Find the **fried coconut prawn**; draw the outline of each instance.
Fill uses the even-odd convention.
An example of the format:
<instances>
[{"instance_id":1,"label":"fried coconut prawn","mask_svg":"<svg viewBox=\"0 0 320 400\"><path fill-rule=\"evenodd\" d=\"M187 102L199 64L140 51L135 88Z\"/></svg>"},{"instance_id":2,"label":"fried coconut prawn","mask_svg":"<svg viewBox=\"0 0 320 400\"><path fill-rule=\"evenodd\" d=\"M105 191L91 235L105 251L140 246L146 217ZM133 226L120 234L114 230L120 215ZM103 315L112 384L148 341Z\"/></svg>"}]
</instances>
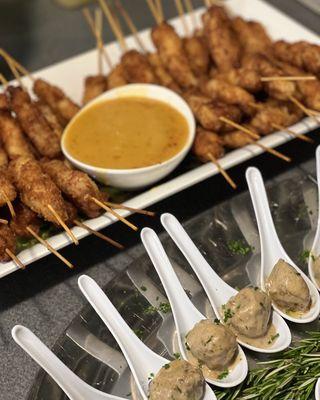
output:
<instances>
[{"instance_id":1,"label":"fried coconut prawn","mask_svg":"<svg viewBox=\"0 0 320 400\"><path fill-rule=\"evenodd\" d=\"M231 21L224 8L219 6L213 5L206 12L203 16L203 25L204 37L213 61L216 65L219 71L227 71L230 69L238 67L240 63L240 46L234 31L232 30Z\"/></svg>"},{"instance_id":2,"label":"fried coconut prawn","mask_svg":"<svg viewBox=\"0 0 320 400\"><path fill-rule=\"evenodd\" d=\"M263 25L255 21L247 21L240 17L237 17L232 20L232 27L236 34L242 48L243 52L248 53L270 54L272 45L271 39L264 28Z\"/></svg>"},{"instance_id":3,"label":"fried coconut prawn","mask_svg":"<svg viewBox=\"0 0 320 400\"><path fill-rule=\"evenodd\" d=\"M8 225L0 224L0 262L7 262L11 260L11 257L6 253L6 249L9 249L14 255L16 252L16 238L13 232Z\"/></svg>"},{"instance_id":4,"label":"fried coconut prawn","mask_svg":"<svg viewBox=\"0 0 320 400\"><path fill-rule=\"evenodd\" d=\"M192 150L195 155L203 162L211 161L213 156L216 160L224 155L224 149L222 141L219 135L211 131L206 130L200 127L197 127L195 139Z\"/></svg>"},{"instance_id":5,"label":"fried coconut prawn","mask_svg":"<svg viewBox=\"0 0 320 400\"><path fill-rule=\"evenodd\" d=\"M43 160L41 163L44 170L51 178L68 199L87 216L90 218L95 218L101 214L101 209L91 198L91 196L103 202L105 199L95 183L88 175L81 171L75 170L68 166L63 161L57 160Z\"/></svg>"},{"instance_id":6,"label":"fried coconut prawn","mask_svg":"<svg viewBox=\"0 0 320 400\"><path fill-rule=\"evenodd\" d=\"M180 93L182 91L181 90L177 84L173 79L172 77L165 68L158 53L156 52L154 53L149 53L148 56L148 60L153 69L154 73L156 76L160 84L176 92Z\"/></svg>"},{"instance_id":7,"label":"fried coconut prawn","mask_svg":"<svg viewBox=\"0 0 320 400\"><path fill-rule=\"evenodd\" d=\"M42 169L39 162L29 157L21 157L10 162L9 167L10 176L15 186L19 192L21 201L32 210L47 221L51 222L57 226L58 222L56 218L49 209L48 204L54 209L63 221L68 221L68 215L66 207L60 191L49 176Z\"/></svg>"},{"instance_id":8,"label":"fried coconut prawn","mask_svg":"<svg viewBox=\"0 0 320 400\"><path fill-rule=\"evenodd\" d=\"M191 68L196 77L205 76L208 72L209 67L210 63L210 56L209 51L206 45L204 39L200 36L194 35L183 39L183 46L189 62Z\"/></svg>"},{"instance_id":9,"label":"fried coconut prawn","mask_svg":"<svg viewBox=\"0 0 320 400\"><path fill-rule=\"evenodd\" d=\"M280 60L288 63L292 65L314 74L320 76L320 46L318 45L302 41L294 43L289 43L281 40L273 44L274 56Z\"/></svg>"},{"instance_id":10,"label":"fried coconut prawn","mask_svg":"<svg viewBox=\"0 0 320 400\"><path fill-rule=\"evenodd\" d=\"M123 86L127 84L128 82L126 79L123 65L120 63L111 70L107 77L107 83L108 89L112 89L114 88Z\"/></svg>"},{"instance_id":11,"label":"fried coconut prawn","mask_svg":"<svg viewBox=\"0 0 320 400\"><path fill-rule=\"evenodd\" d=\"M0 169L0 207L2 207L7 204L8 201L14 201L17 195L15 188L10 179L7 172L5 167L4 167Z\"/></svg>"},{"instance_id":12,"label":"fried coconut prawn","mask_svg":"<svg viewBox=\"0 0 320 400\"><path fill-rule=\"evenodd\" d=\"M84 92L82 102L83 105L87 104L87 103L100 95L106 91L108 87L107 83L107 79L105 76L101 75L95 75L91 76L87 76L85 80L84 87Z\"/></svg>"},{"instance_id":13,"label":"fried coconut prawn","mask_svg":"<svg viewBox=\"0 0 320 400\"><path fill-rule=\"evenodd\" d=\"M162 62L174 80L181 88L186 89L196 86L198 82L190 67L188 60L183 47L183 43L180 37L178 36L173 27L165 22L163 22L152 29L151 36L154 44L157 49Z\"/></svg>"},{"instance_id":14,"label":"fried coconut prawn","mask_svg":"<svg viewBox=\"0 0 320 400\"><path fill-rule=\"evenodd\" d=\"M136 50L129 50L122 56L121 61L124 71L124 75L126 79L129 83L138 83L157 84L158 80L154 72L152 67L149 62L148 57L140 53Z\"/></svg>"},{"instance_id":15,"label":"fried coconut prawn","mask_svg":"<svg viewBox=\"0 0 320 400\"><path fill-rule=\"evenodd\" d=\"M22 202L18 202L14 207L15 211L15 217L11 219L10 224L11 229L17 237L29 238L33 237L27 229L29 226L35 233L39 234L40 228L42 223L40 218L37 215L37 214L24 204Z\"/></svg>"},{"instance_id":16,"label":"fried coconut prawn","mask_svg":"<svg viewBox=\"0 0 320 400\"><path fill-rule=\"evenodd\" d=\"M183 95L193 112L198 123L205 129L217 132L225 132L234 129L219 119L223 116L228 118L235 122L240 122L242 114L239 108L235 106L216 102L212 101L210 97L205 96L198 91L192 91L184 93Z\"/></svg>"},{"instance_id":17,"label":"fried coconut prawn","mask_svg":"<svg viewBox=\"0 0 320 400\"><path fill-rule=\"evenodd\" d=\"M10 160L23 156L33 157L33 153L28 143L25 138L21 128L16 119L11 116L9 112L5 111L0 111L0 134L5 152L8 156Z\"/></svg>"},{"instance_id":18,"label":"fried coconut prawn","mask_svg":"<svg viewBox=\"0 0 320 400\"><path fill-rule=\"evenodd\" d=\"M34 84L33 89L34 93L37 95L39 99L45 103L50 106L50 107L59 119L60 123L64 126L76 115L80 108L69 98L65 94L61 89L41 79L37 79Z\"/></svg>"},{"instance_id":19,"label":"fried coconut prawn","mask_svg":"<svg viewBox=\"0 0 320 400\"><path fill-rule=\"evenodd\" d=\"M232 85L240 87L251 93L257 93L263 89L263 85L261 81L261 77L259 73L253 69L245 68L238 68L236 69L232 69L228 71L224 72L217 72L213 74L212 78L222 81Z\"/></svg>"},{"instance_id":20,"label":"fried coconut prawn","mask_svg":"<svg viewBox=\"0 0 320 400\"><path fill-rule=\"evenodd\" d=\"M60 140L54 133L45 118L37 107L35 103L33 103L28 93L20 87L9 87L8 89L10 100L10 105L24 131L40 155L52 158L61 155Z\"/></svg>"}]
</instances>

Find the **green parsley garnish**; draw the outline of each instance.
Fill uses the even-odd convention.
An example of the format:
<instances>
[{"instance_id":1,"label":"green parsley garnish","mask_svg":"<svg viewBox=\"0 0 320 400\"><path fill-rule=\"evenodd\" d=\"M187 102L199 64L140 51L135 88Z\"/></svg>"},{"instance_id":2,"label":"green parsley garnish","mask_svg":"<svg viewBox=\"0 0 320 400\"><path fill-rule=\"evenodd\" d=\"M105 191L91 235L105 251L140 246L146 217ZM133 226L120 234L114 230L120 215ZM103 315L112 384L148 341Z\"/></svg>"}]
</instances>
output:
<instances>
[{"instance_id":1,"label":"green parsley garnish","mask_svg":"<svg viewBox=\"0 0 320 400\"><path fill-rule=\"evenodd\" d=\"M143 291L147 291L147 288L145 286L141 286L140 289Z\"/></svg>"},{"instance_id":2,"label":"green parsley garnish","mask_svg":"<svg viewBox=\"0 0 320 400\"><path fill-rule=\"evenodd\" d=\"M251 252L253 249L252 247L246 244L245 243L244 241L240 240L230 240L227 244L228 248L231 252L233 254L238 254L244 256Z\"/></svg>"},{"instance_id":3,"label":"green parsley garnish","mask_svg":"<svg viewBox=\"0 0 320 400\"><path fill-rule=\"evenodd\" d=\"M271 337L269 341L268 340L268 344L271 344L272 343L280 336L278 332L277 334L276 334L272 336Z\"/></svg>"},{"instance_id":4,"label":"green parsley garnish","mask_svg":"<svg viewBox=\"0 0 320 400\"><path fill-rule=\"evenodd\" d=\"M226 369L220 373L217 378L220 380L221 380L227 377L229 373L229 371L230 370Z\"/></svg>"}]
</instances>

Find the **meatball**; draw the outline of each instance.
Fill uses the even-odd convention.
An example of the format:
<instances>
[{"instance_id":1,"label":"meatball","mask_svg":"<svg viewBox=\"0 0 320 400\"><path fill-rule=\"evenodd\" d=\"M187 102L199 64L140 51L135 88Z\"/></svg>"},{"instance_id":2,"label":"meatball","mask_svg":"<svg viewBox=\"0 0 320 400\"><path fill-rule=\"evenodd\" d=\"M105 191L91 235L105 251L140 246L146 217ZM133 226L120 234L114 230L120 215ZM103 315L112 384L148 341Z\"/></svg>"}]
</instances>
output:
<instances>
[{"instance_id":1,"label":"meatball","mask_svg":"<svg viewBox=\"0 0 320 400\"><path fill-rule=\"evenodd\" d=\"M235 335L225 326L219 323L215 323L212 321L207 319L199 322L194 327L187 335L186 340L192 354L195 357L202 363L212 370L222 370L228 366L234 359L238 349Z\"/></svg>"},{"instance_id":2,"label":"meatball","mask_svg":"<svg viewBox=\"0 0 320 400\"><path fill-rule=\"evenodd\" d=\"M149 397L150 400L198 400L202 398L204 391L204 378L201 370L188 362L183 360L175 360L162 367L150 384Z\"/></svg>"},{"instance_id":3,"label":"meatball","mask_svg":"<svg viewBox=\"0 0 320 400\"><path fill-rule=\"evenodd\" d=\"M274 267L267 281L267 286L268 292L271 298L278 306L286 311L299 312L306 312L310 307L311 299L308 287L306 283L299 273L289 264L283 260L281 258Z\"/></svg>"},{"instance_id":4,"label":"meatball","mask_svg":"<svg viewBox=\"0 0 320 400\"><path fill-rule=\"evenodd\" d=\"M248 288L241 289L238 294L230 299L226 305L226 310L228 310L230 317L227 322L237 333L250 338L255 338L260 337L266 334L270 320L271 312L271 301L268 295L260 290L255 288Z\"/></svg>"}]
</instances>

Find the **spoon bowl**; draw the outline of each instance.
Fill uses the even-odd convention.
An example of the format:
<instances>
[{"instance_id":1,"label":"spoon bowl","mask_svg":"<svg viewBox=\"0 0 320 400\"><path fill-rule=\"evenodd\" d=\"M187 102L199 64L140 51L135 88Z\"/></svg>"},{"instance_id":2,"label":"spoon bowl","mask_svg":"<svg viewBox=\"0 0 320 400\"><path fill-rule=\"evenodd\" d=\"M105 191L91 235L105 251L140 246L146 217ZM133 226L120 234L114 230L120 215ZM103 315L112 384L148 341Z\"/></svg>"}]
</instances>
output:
<instances>
[{"instance_id":1,"label":"spoon bowl","mask_svg":"<svg viewBox=\"0 0 320 400\"><path fill-rule=\"evenodd\" d=\"M313 321L318 318L320 310L320 301L319 294L315 286L305 273L295 264L287 254L282 246L277 234L272 217L263 180L260 172L257 168L249 167L246 172L246 178L257 221L261 244L261 264L260 285L262 290L266 290L266 280L270 275L276 263L281 259L290 264L303 278L309 289L311 300L311 305L309 310L305 313L298 317L289 315L282 310L273 302L274 309L284 318L292 322L299 323L307 323Z\"/></svg>"},{"instance_id":2,"label":"spoon bowl","mask_svg":"<svg viewBox=\"0 0 320 400\"><path fill-rule=\"evenodd\" d=\"M141 239L158 274L165 290L171 306L177 331L178 343L181 355L184 359L188 360L188 352L185 341L186 335L193 329L195 324L207 318L200 313L190 300L182 286L168 258L158 237L154 231L149 228L144 228L141 233ZM248 369L247 361L243 351L238 345L238 362L229 371L228 375L222 379L206 378L207 382L220 387L232 387L241 383L246 377Z\"/></svg>"},{"instance_id":3,"label":"spoon bowl","mask_svg":"<svg viewBox=\"0 0 320 400\"><path fill-rule=\"evenodd\" d=\"M142 342L135 334L123 319L106 295L94 280L88 276L82 275L78 281L80 289L88 301L108 328L118 343L127 361L139 391L144 400L148 400L149 384L152 379L158 372L169 360L155 353ZM206 385L203 400L215 400L216 396L209 386Z\"/></svg>"},{"instance_id":4,"label":"spoon bowl","mask_svg":"<svg viewBox=\"0 0 320 400\"><path fill-rule=\"evenodd\" d=\"M315 390L315 396L316 400L320 400L320 378L319 378L316 385Z\"/></svg>"},{"instance_id":5,"label":"spoon bowl","mask_svg":"<svg viewBox=\"0 0 320 400\"><path fill-rule=\"evenodd\" d=\"M27 328L17 324L12 330L12 336L15 341L25 352L31 356L35 362L47 372L71 400L81 400L85 399L96 400L123 400L123 398L104 393L90 386L82 380L73 372L34 334Z\"/></svg>"},{"instance_id":6,"label":"spoon bowl","mask_svg":"<svg viewBox=\"0 0 320 400\"><path fill-rule=\"evenodd\" d=\"M308 263L308 269L309 275L312 281L319 291L320 289L320 283L316 280L314 268L314 263L315 257L319 257L320 255L320 211L318 213L318 218L316 231L315 235L309 256ZM316 150L316 169L317 173L318 195L318 205L319 203L318 209L320 210L320 146L318 146Z\"/></svg>"},{"instance_id":7,"label":"spoon bowl","mask_svg":"<svg viewBox=\"0 0 320 400\"><path fill-rule=\"evenodd\" d=\"M223 320L222 306L228 302L228 301L239 292L233 288L221 279L205 259L190 237L179 222L173 215L166 213L161 216L161 220L162 224L171 237L188 261L202 285L207 295L216 315ZM263 348L251 345L237 338L238 343L251 350L262 353L274 353L283 350L289 346L291 341L291 332L287 325L281 316L274 311L272 314L272 323L280 337L268 348Z\"/></svg>"}]
</instances>

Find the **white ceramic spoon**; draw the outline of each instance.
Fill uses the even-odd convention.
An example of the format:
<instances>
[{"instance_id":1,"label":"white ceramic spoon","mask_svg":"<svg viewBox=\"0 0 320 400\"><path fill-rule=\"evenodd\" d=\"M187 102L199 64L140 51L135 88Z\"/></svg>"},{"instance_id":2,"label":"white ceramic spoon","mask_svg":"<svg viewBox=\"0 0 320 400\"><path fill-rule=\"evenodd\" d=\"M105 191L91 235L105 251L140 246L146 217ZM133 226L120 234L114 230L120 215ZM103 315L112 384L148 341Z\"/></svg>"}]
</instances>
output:
<instances>
[{"instance_id":1,"label":"white ceramic spoon","mask_svg":"<svg viewBox=\"0 0 320 400\"><path fill-rule=\"evenodd\" d=\"M84 400L88 399L93 400L121 400L123 398L104 393L92 387L83 381L62 362L40 339L27 328L17 324L12 330L12 337L21 348L33 358L33 360L47 372L71 400Z\"/></svg>"},{"instance_id":2,"label":"white ceramic spoon","mask_svg":"<svg viewBox=\"0 0 320 400\"><path fill-rule=\"evenodd\" d=\"M123 319L106 295L94 280L88 276L82 275L78 280L80 289L88 301L106 325L116 340L122 351L128 363L141 395L144 400L148 400L149 385L152 378L163 366L170 361L155 353L142 342L135 334ZM210 387L206 385L203 400L216 400L216 396Z\"/></svg>"},{"instance_id":3,"label":"white ceramic spoon","mask_svg":"<svg viewBox=\"0 0 320 400\"><path fill-rule=\"evenodd\" d=\"M185 344L187 334L191 331L195 324L202 320L207 319L204 315L200 313L190 300L182 286L170 262L156 233L151 228L144 228L141 233L141 239L158 274L165 290L171 306L175 322L177 332L179 349L183 358L187 360L187 350ZM229 370L229 374L224 379L206 379L208 382L220 387L232 387L241 383L245 378L247 374L248 368L246 357L240 346L238 346L238 355L239 361L234 367Z\"/></svg>"},{"instance_id":4,"label":"white ceramic spoon","mask_svg":"<svg viewBox=\"0 0 320 400\"><path fill-rule=\"evenodd\" d=\"M202 285L217 316L223 319L222 306L228 302L231 297L236 295L239 292L233 288L221 279L205 259L190 237L179 222L173 215L166 213L161 216L161 220L162 224L180 250L184 255L197 276ZM278 352L288 347L291 342L291 333L289 328L281 316L277 312L272 312L272 322L279 336L269 348L265 349L248 344L239 339L237 339L240 344L249 349L257 352L266 353L273 353Z\"/></svg>"},{"instance_id":5,"label":"white ceramic spoon","mask_svg":"<svg viewBox=\"0 0 320 400\"><path fill-rule=\"evenodd\" d=\"M301 276L305 281L309 289L311 297L311 309L299 317L290 316L284 312L273 302L274 309L283 317L290 321L297 323L308 323L318 318L320 310L320 300L318 291L312 282L303 271L298 268L286 253L281 244L277 234L271 214L264 184L260 171L257 168L251 167L246 170L246 177L256 217L259 231L261 244L261 280L260 284L262 289L266 290L265 283L275 265L280 258L287 262L301 274Z\"/></svg>"},{"instance_id":6,"label":"white ceramic spoon","mask_svg":"<svg viewBox=\"0 0 320 400\"><path fill-rule=\"evenodd\" d=\"M313 242L308 262L308 267L309 275L311 279L318 289L319 290L320 290L320 286L318 282L316 281L313 267L314 257L316 257L320 256L320 146L318 146L316 150L316 169L317 173L318 193L318 217L316 233Z\"/></svg>"},{"instance_id":7,"label":"white ceramic spoon","mask_svg":"<svg viewBox=\"0 0 320 400\"><path fill-rule=\"evenodd\" d=\"M315 390L315 396L316 400L320 400L320 378L319 378L316 385Z\"/></svg>"}]
</instances>

